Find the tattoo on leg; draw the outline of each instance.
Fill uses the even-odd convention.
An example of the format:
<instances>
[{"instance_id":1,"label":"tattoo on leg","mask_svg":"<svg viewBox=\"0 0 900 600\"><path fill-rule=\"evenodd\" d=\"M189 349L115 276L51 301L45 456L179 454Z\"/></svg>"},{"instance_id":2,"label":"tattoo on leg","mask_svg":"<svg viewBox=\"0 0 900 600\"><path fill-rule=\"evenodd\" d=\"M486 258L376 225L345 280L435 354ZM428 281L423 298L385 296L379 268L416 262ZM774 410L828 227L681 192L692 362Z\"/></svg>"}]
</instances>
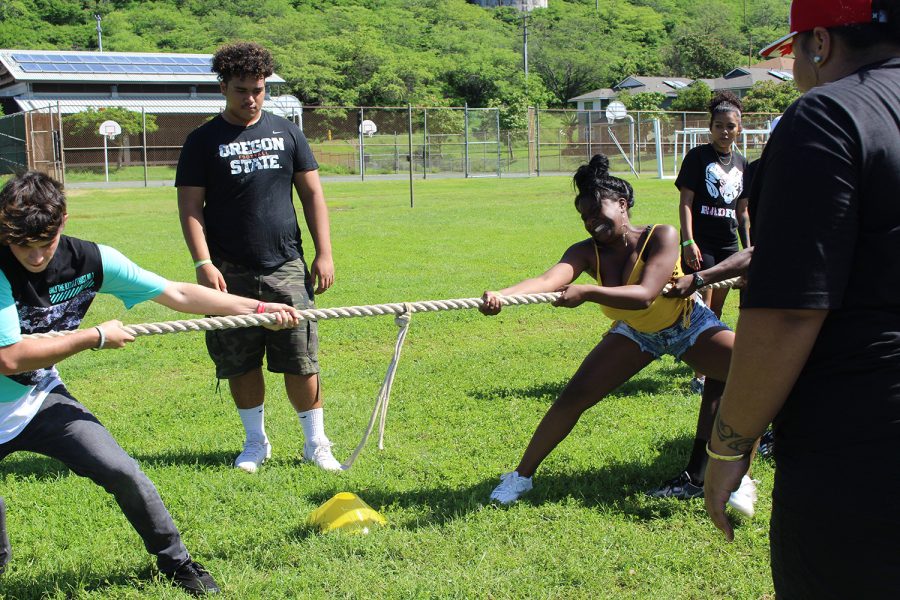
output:
<instances>
[{"instance_id":1,"label":"tattoo on leg","mask_svg":"<svg viewBox=\"0 0 900 600\"><path fill-rule=\"evenodd\" d=\"M714 428L719 441L724 442L728 448L742 454L750 453L755 442L755 438L744 437L723 421L719 415L717 415Z\"/></svg>"}]
</instances>

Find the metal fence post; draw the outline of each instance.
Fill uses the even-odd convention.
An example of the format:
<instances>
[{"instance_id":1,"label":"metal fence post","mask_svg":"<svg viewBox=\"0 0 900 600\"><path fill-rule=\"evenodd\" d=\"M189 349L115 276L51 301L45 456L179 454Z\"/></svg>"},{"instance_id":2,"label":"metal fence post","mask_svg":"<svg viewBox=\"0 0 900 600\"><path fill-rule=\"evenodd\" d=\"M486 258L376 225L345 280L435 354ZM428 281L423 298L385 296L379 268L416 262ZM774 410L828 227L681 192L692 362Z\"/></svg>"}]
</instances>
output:
<instances>
[{"instance_id":1,"label":"metal fence post","mask_svg":"<svg viewBox=\"0 0 900 600\"><path fill-rule=\"evenodd\" d=\"M66 175L65 174L66 169L65 154L65 141L64 137L62 113L59 100L57 103L57 113L59 125L59 138L61 173L61 183L65 186Z\"/></svg>"},{"instance_id":2,"label":"metal fence post","mask_svg":"<svg viewBox=\"0 0 900 600\"><path fill-rule=\"evenodd\" d=\"M144 176L144 186L149 188L149 182L147 148L147 128L145 107L142 106L141 113L142 111L142 135Z\"/></svg>"},{"instance_id":3,"label":"metal fence post","mask_svg":"<svg viewBox=\"0 0 900 600\"><path fill-rule=\"evenodd\" d=\"M637 113L636 128L637 126L636 135L637 139L636 143L637 153L637 162L636 167L639 175L641 172L641 126L641 113L639 110Z\"/></svg>"},{"instance_id":4,"label":"metal fence post","mask_svg":"<svg viewBox=\"0 0 900 600\"><path fill-rule=\"evenodd\" d=\"M499 107L496 111L496 136L497 158L497 175L499 179L502 176L501 169L501 147L500 118Z\"/></svg>"},{"instance_id":5,"label":"metal fence post","mask_svg":"<svg viewBox=\"0 0 900 600\"><path fill-rule=\"evenodd\" d=\"M536 175L540 178L541 172L540 145L540 112L536 107L535 112L535 144L536 166Z\"/></svg>"},{"instance_id":6,"label":"metal fence post","mask_svg":"<svg viewBox=\"0 0 900 600\"><path fill-rule=\"evenodd\" d=\"M469 128L468 113L468 105L466 101L464 108L464 175L467 179L469 176L469 149L468 132Z\"/></svg>"},{"instance_id":7,"label":"metal fence post","mask_svg":"<svg viewBox=\"0 0 900 600\"><path fill-rule=\"evenodd\" d=\"M360 107L358 120L359 122L358 126L359 134L359 167L361 180L365 182L365 172L364 149L363 120L364 122L364 109Z\"/></svg>"},{"instance_id":8,"label":"metal fence post","mask_svg":"<svg viewBox=\"0 0 900 600\"><path fill-rule=\"evenodd\" d=\"M427 122L427 107L423 107L423 118L424 122L423 129L423 179L427 179L428 159L429 148Z\"/></svg>"},{"instance_id":9,"label":"metal fence post","mask_svg":"<svg viewBox=\"0 0 900 600\"><path fill-rule=\"evenodd\" d=\"M587 159L589 163L592 156L592 120L591 111L587 111L587 150Z\"/></svg>"},{"instance_id":10,"label":"metal fence post","mask_svg":"<svg viewBox=\"0 0 900 600\"><path fill-rule=\"evenodd\" d=\"M414 208L414 197L413 180L414 176L413 147L412 139L413 134L412 123L412 109L411 104L408 103L408 140L409 162L409 181L410 203L410 208Z\"/></svg>"}]
</instances>

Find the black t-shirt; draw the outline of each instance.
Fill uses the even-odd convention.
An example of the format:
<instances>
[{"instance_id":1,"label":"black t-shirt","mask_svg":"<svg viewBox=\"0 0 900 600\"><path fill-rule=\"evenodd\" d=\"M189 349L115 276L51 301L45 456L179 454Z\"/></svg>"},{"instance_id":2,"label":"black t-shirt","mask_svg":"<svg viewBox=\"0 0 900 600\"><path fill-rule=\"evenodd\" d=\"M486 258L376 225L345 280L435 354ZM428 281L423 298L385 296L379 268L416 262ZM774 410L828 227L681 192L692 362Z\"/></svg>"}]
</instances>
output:
<instances>
[{"instance_id":1,"label":"black t-shirt","mask_svg":"<svg viewBox=\"0 0 900 600\"><path fill-rule=\"evenodd\" d=\"M25 334L72 330L77 329L103 283L103 265L99 249L95 243L73 238L63 235L50 262L44 271L36 274L26 270L13 254L8 245L0 245L0 269L9 283L11 292L15 302L21 332ZM7 376L21 385L35 385L56 373L53 364L46 367Z\"/></svg>"},{"instance_id":2,"label":"black t-shirt","mask_svg":"<svg viewBox=\"0 0 900 600\"><path fill-rule=\"evenodd\" d=\"M193 131L186 140L179 159L175 185L206 188L204 215L207 240L212 256L255 269L273 268L302 256L301 235L292 199L294 173L319 169L318 165L302 132L292 122L264 111L261 118L249 127L231 125L220 115Z\"/></svg>"},{"instance_id":3,"label":"black t-shirt","mask_svg":"<svg viewBox=\"0 0 900 600\"><path fill-rule=\"evenodd\" d=\"M679 190L685 188L695 192L691 210L693 238L702 250L709 246L709 250L738 250L736 207L737 199L741 196L744 186L743 176L747 163L746 159L736 151L732 151L730 155L724 156L718 153L711 144L705 144L691 149L684 158L675 185Z\"/></svg>"},{"instance_id":4,"label":"black t-shirt","mask_svg":"<svg viewBox=\"0 0 900 600\"><path fill-rule=\"evenodd\" d=\"M872 490L892 503L890 518L900 522L896 499L900 493L900 58L868 66L840 80L808 92L790 107L764 150L750 198L755 248L744 308L821 309L830 310L806 364L776 421L779 500L802 508L823 493L824 476L844 481L827 487L828 497L869 504Z\"/></svg>"}]
</instances>

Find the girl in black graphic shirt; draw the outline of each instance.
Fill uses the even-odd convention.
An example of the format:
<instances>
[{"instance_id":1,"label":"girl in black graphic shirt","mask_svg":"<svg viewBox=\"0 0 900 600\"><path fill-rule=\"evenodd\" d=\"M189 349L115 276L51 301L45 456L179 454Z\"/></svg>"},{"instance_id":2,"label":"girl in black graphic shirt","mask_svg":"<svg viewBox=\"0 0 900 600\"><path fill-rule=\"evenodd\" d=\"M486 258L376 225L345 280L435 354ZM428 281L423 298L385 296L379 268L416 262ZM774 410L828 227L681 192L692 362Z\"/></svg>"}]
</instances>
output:
<instances>
[{"instance_id":1,"label":"girl in black graphic shirt","mask_svg":"<svg viewBox=\"0 0 900 600\"><path fill-rule=\"evenodd\" d=\"M710 103L710 143L693 148L685 156L675 184L681 193L679 210L681 227L682 262L686 275L714 266L738 251L738 232L744 248L749 246L749 222L746 199L743 195L743 176L747 166L746 158L732 148L741 132L742 103L732 92L721 92ZM729 288L702 291L704 302L720 317ZM702 392L703 376L698 373L692 383L692 389Z\"/></svg>"}]
</instances>

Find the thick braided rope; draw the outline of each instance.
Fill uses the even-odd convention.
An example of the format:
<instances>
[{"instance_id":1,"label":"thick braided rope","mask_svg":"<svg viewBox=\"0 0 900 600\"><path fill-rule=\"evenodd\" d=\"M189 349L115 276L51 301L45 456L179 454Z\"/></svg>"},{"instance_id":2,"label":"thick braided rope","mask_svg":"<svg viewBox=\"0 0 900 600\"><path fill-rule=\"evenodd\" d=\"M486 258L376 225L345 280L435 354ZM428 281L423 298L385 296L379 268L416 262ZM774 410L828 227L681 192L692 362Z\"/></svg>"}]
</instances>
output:
<instances>
[{"instance_id":1,"label":"thick braided rope","mask_svg":"<svg viewBox=\"0 0 900 600\"><path fill-rule=\"evenodd\" d=\"M400 315L406 313L431 312L479 308L484 303L481 298L455 299L343 307L336 308L299 310L300 320L319 320L390 315ZM142 324L124 325L123 329L135 337L192 331L209 331L256 326L275 323L276 318L273 314L252 314L254 315L224 316ZM501 303L506 306L537 304L554 302L560 293L544 293L501 296ZM53 332L28 334L22 337L41 338L56 337L73 333L73 331L55 331Z\"/></svg>"},{"instance_id":2,"label":"thick braided rope","mask_svg":"<svg viewBox=\"0 0 900 600\"><path fill-rule=\"evenodd\" d=\"M298 311L301 320L317 320L409 314L420 312L432 312L478 308L484 304L481 298L454 299L356 306L321 309L308 309ZM254 314L252 315L224 316L141 324L123 325L124 330L135 337L194 331L206 331L239 328L271 324L277 319L273 314ZM554 301L560 296L558 292L499 296L503 306L510 306L549 303ZM74 332L74 330L26 334L24 338L45 338L63 336ZM732 287L740 278L735 278L705 286L701 289L710 289ZM669 291L671 284L667 284L663 291Z\"/></svg>"}]
</instances>

